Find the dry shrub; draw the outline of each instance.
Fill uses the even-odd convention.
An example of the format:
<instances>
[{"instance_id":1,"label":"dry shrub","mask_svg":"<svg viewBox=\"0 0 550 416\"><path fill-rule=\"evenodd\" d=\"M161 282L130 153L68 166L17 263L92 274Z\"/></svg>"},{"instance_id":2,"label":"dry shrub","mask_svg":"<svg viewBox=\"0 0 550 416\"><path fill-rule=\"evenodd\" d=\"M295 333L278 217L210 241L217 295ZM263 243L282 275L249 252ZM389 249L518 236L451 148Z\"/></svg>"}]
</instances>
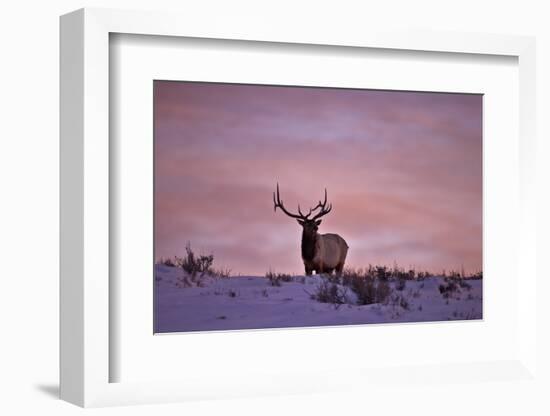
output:
<instances>
[{"instance_id":1,"label":"dry shrub","mask_svg":"<svg viewBox=\"0 0 550 416\"><path fill-rule=\"evenodd\" d=\"M334 305L338 307L343 304L348 303L347 296L347 289L335 283L331 282L327 279L323 279L317 287L315 292L309 296L313 299L322 303L329 303Z\"/></svg>"},{"instance_id":2,"label":"dry shrub","mask_svg":"<svg viewBox=\"0 0 550 416\"><path fill-rule=\"evenodd\" d=\"M290 282L293 280L293 276L289 274L281 273L277 273L271 270L269 270L266 274L265 276L268 280L270 285L273 286L281 286L282 282Z\"/></svg>"},{"instance_id":3,"label":"dry shrub","mask_svg":"<svg viewBox=\"0 0 550 416\"><path fill-rule=\"evenodd\" d=\"M357 270L349 269L345 270L342 277L342 283L350 288L357 295L357 304L361 305L365 305L377 303L385 303L392 291L388 282L387 269L378 267L374 268L370 267L365 270L361 269Z\"/></svg>"}]
</instances>

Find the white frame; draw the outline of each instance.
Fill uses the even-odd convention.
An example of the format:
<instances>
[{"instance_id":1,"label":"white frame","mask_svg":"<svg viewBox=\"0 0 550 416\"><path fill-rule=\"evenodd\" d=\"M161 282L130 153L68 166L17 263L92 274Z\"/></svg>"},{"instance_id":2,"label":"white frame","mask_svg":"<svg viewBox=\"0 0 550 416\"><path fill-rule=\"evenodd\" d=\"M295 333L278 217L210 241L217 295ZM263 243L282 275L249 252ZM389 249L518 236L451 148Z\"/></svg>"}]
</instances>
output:
<instances>
[{"instance_id":1,"label":"white frame","mask_svg":"<svg viewBox=\"0 0 550 416\"><path fill-rule=\"evenodd\" d=\"M240 21L238 27L230 21L216 21L207 27L189 15L95 9L83 9L61 17L61 340L61 398L82 406L96 406L174 401L211 397L209 380L162 383L109 383L109 286L109 33L118 33L277 42L460 53L494 54L518 57L519 62L520 102L520 185L521 201L520 246L532 248L521 250L518 266L526 273L518 292L518 310L522 321L520 355L517 361L502 363L493 370L495 374L504 369L520 378L536 376L536 304L533 297L537 278L535 240L536 223L535 214L535 40L528 37L455 33L393 32L332 33L324 27L309 26L307 33L298 27L281 27L262 21L250 21L247 27ZM226 390L225 397L260 394L281 393L281 381L285 381L285 392L323 391L341 387L337 377L306 388L302 386L304 380L297 375L287 376L282 375L264 383L253 383ZM482 368L490 372L492 363L465 366L460 374ZM365 378L365 384L379 380L387 371L383 369ZM426 378L437 369L426 368L421 371ZM227 382L223 377L217 384Z\"/></svg>"}]
</instances>

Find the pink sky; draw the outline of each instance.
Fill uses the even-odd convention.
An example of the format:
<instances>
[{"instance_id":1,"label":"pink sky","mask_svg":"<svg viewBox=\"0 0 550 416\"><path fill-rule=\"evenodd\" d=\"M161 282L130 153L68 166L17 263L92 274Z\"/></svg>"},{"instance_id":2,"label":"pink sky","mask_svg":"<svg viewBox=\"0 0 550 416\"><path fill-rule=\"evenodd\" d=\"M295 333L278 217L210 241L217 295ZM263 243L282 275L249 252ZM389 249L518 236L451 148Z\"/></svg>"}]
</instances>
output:
<instances>
[{"instance_id":1,"label":"pink sky","mask_svg":"<svg viewBox=\"0 0 550 416\"><path fill-rule=\"evenodd\" d=\"M183 255L188 240L196 251L215 254L215 266L230 268L234 274L263 274L270 269L282 272L304 273L300 253L301 226L278 210L273 212L272 193L278 181L286 208L295 212L298 202L303 209L316 205L326 188L334 210L324 218L319 231L341 234L350 247L346 266L356 267L397 262L400 266L437 271L463 268L471 273L482 269L482 95L264 86L155 81L155 258Z\"/></svg>"}]
</instances>

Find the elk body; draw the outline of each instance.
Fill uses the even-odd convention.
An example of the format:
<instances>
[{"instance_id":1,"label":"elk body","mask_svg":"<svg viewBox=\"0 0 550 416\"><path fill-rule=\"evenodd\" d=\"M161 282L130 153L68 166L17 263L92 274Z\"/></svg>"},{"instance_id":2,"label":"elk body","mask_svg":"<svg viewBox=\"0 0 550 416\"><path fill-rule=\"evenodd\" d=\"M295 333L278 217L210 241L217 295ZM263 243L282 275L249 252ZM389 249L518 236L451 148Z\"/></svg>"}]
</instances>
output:
<instances>
[{"instance_id":1,"label":"elk body","mask_svg":"<svg viewBox=\"0 0 550 416\"><path fill-rule=\"evenodd\" d=\"M303 228L301 247L301 253L306 275L311 275L314 270L317 274L324 273L332 273L334 270L338 275L342 272L349 247L344 239L337 234L318 234L318 228L321 223L320 218L329 213L332 209L332 204L327 205L327 192L325 188L324 202L319 201L317 206L310 209L308 214L304 215L298 205L298 214L294 214L286 210L280 198L278 183L277 188L273 195L274 209L280 208L287 216L294 218ZM313 218L308 218L313 214ZM319 209L317 213L314 212Z\"/></svg>"}]
</instances>

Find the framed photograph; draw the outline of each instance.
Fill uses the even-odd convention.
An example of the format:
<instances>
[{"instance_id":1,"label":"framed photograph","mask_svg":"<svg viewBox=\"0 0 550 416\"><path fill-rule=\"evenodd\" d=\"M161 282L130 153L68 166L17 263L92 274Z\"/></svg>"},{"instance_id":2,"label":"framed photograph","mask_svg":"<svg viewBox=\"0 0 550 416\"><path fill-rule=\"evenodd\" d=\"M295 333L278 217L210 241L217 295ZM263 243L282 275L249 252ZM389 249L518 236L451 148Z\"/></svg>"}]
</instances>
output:
<instances>
[{"instance_id":1,"label":"framed photograph","mask_svg":"<svg viewBox=\"0 0 550 416\"><path fill-rule=\"evenodd\" d=\"M364 389L374 392L398 378L403 388L424 383L536 382L536 285L534 193L534 39L525 37L472 34L364 32L361 36L333 33L313 26L311 31L252 23L236 31L230 22L206 28L187 16L87 9L61 17L61 397L81 407Z\"/></svg>"},{"instance_id":2,"label":"framed photograph","mask_svg":"<svg viewBox=\"0 0 550 416\"><path fill-rule=\"evenodd\" d=\"M154 101L155 333L299 327L358 324L482 319L482 94L473 94L170 81L156 80L153 86ZM306 195L312 205L288 205L290 198L303 202ZM330 227L340 232L322 233Z\"/></svg>"}]
</instances>

